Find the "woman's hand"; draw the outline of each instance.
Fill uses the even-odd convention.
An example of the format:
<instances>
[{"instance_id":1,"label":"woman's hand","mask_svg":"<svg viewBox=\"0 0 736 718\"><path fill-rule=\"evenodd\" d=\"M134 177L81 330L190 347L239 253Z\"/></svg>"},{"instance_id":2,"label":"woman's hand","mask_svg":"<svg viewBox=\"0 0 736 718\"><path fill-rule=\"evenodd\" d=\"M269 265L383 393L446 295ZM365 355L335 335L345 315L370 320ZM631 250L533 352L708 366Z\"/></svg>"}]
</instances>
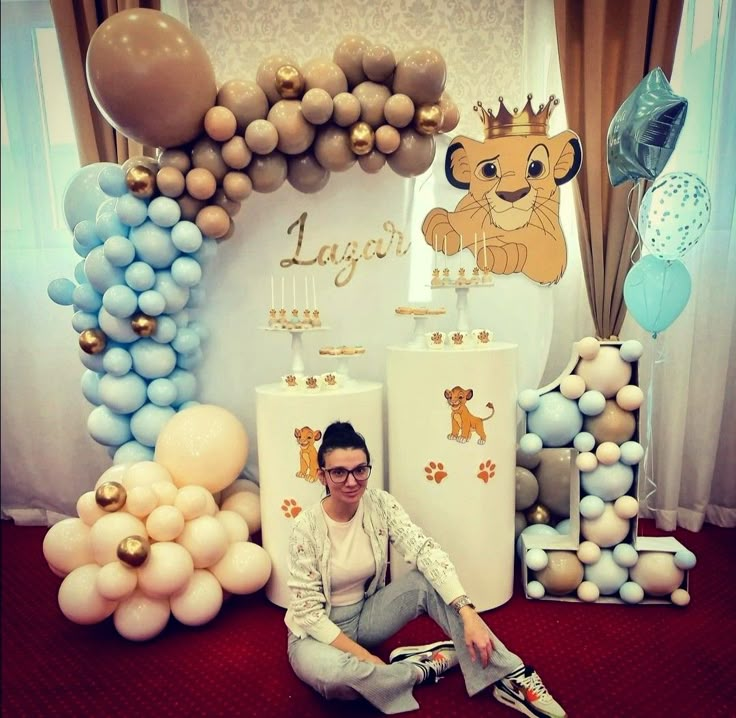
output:
<instances>
[{"instance_id":1,"label":"woman's hand","mask_svg":"<svg viewBox=\"0 0 736 718\"><path fill-rule=\"evenodd\" d=\"M485 623L475 610L469 606L465 606L460 611L460 615L463 621L465 643L473 661L480 660L481 665L485 668L489 663L493 650L493 646L490 633Z\"/></svg>"}]
</instances>

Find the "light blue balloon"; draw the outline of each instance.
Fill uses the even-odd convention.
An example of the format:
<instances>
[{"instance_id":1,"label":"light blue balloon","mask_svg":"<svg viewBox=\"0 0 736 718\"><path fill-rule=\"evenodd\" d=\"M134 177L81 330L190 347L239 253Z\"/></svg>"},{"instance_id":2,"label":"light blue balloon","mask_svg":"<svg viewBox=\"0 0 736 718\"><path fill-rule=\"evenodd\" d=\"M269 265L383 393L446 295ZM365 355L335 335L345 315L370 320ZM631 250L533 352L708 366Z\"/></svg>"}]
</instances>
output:
<instances>
[{"instance_id":1,"label":"light blue balloon","mask_svg":"<svg viewBox=\"0 0 736 718\"><path fill-rule=\"evenodd\" d=\"M519 440L519 449L523 454L530 455L536 454L538 452L543 448L543 443L541 438L535 433L525 433Z\"/></svg>"},{"instance_id":2,"label":"light blue balloon","mask_svg":"<svg viewBox=\"0 0 736 718\"><path fill-rule=\"evenodd\" d=\"M124 284L124 274L123 270L113 265L105 258L104 249L101 245L91 250L85 260L85 271L88 281L93 287L97 291L102 294L110 287L117 284Z\"/></svg>"},{"instance_id":3,"label":"light blue balloon","mask_svg":"<svg viewBox=\"0 0 736 718\"><path fill-rule=\"evenodd\" d=\"M169 344L159 344L148 338L142 338L130 347L135 372L147 379L154 379L168 376L176 366L176 354Z\"/></svg>"},{"instance_id":4,"label":"light blue balloon","mask_svg":"<svg viewBox=\"0 0 736 718\"><path fill-rule=\"evenodd\" d=\"M539 406L540 398L538 391L531 389L525 389L518 395L518 404L521 409L527 412L535 410Z\"/></svg>"},{"instance_id":5,"label":"light blue balloon","mask_svg":"<svg viewBox=\"0 0 736 718\"><path fill-rule=\"evenodd\" d=\"M638 464L643 458L644 454L644 447L638 442L631 440L623 443L620 447L621 456L620 461L625 464L630 465Z\"/></svg>"},{"instance_id":6,"label":"light blue balloon","mask_svg":"<svg viewBox=\"0 0 736 718\"><path fill-rule=\"evenodd\" d=\"M632 362L638 360L643 354L643 345L637 340L625 340L619 348L619 353L622 359L628 362Z\"/></svg>"},{"instance_id":7,"label":"light blue balloon","mask_svg":"<svg viewBox=\"0 0 736 718\"><path fill-rule=\"evenodd\" d=\"M177 388L175 383L169 378L160 378L152 381L148 386L147 391L147 395L150 402L158 406L170 406L177 400Z\"/></svg>"},{"instance_id":8,"label":"light blue balloon","mask_svg":"<svg viewBox=\"0 0 736 718\"><path fill-rule=\"evenodd\" d=\"M189 298L187 304L186 303L187 308L199 308L205 305L206 301L206 291L200 286L189 289Z\"/></svg>"},{"instance_id":9,"label":"light blue balloon","mask_svg":"<svg viewBox=\"0 0 736 718\"><path fill-rule=\"evenodd\" d=\"M114 317L121 318L127 318L133 315L136 311L138 307L138 296L126 284L122 284L111 287L104 292L103 299L103 305L108 312Z\"/></svg>"},{"instance_id":10,"label":"light blue balloon","mask_svg":"<svg viewBox=\"0 0 736 718\"><path fill-rule=\"evenodd\" d=\"M582 414L589 416L597 416L602 413L606 405L606 399L602 392L595 390L587 390L578 400L578 406Z\"/></svg>"},{"instance_id":11,"label":"light blue balloon","mask_svg":"<svg viewBox=\"0 0 736 718\"><path fill-rule=\"evenodd\" d=\"M68 227L71 231L80 222L84 220L94 220L98 208L103 201L108 198L98 183L98 177L102 169L108 167L116 167L115 163L103 162L89 164L75 172L66 185L62 197L63 212Z\"/></svg>"},{"instance_id":12,"label":"light blue balloon","mask_svg":"<svg viewBox=\"0 0 736 718\"><path fill-rule=\"evenodd\" d=\"M177 396L173 406L182 410L184 404L194 400L197 392L197 378L193 373L177 367L167 378L176 386Z\"/></svg>"},{"instance_id":13,"label":"light blue balloon","mask_svg":"<svg viewBox=\"0 0 736 718\"><path fill-rule=\"evenodd\" d=\"M546 551L540 548L533 548L528 550L525 557L526 567L533 571L539 571L544 569L549 563L549 559Z\"/></svg>"},{"instance_id":14,"label":"light blue balloon","mask_svg":"<svg viewBox=\"0 0 736 718\"><path fill-rule=\"evenodd\" d=\"M98 318L96 314L90 312L78 311L72 316L72 326L75 331L79 333L89 329L96 329L99 327Z\"/></svg>"},{"instance_id":15,"label":"light blue balloon","mask_svg":"<svg viewBox=\"0 0 736 718\"><path fill-rule=\"evenodd\" d=\"M200 402L196 400L191 400L189 401L184 403L179 406L178 409L179 411L183 411L188 408L201 405L201 402Z\"/></svg>"},{"instance_id":16,"label":"light blue balloon","mask_svg":"<svg viewBox=\"0 0 736 718\"><path fill-rule=\"evenodd\" d=\"M687 172L674 172L659 176L644 195L639 211L639 224L638 228L644 243L656 256L665 260L672 260L683 256L697 243L705 231L710 219L711 200L707 186L697 175Z\"/></svg>"},{"instance_id":17,"label":"light blue balloon","mask_svg":"<svg viewBox=\"0 0 736 718\"><path fill-rule=\"evenodd\" d=\"M171 344L171 345L178 353L186 355L190 354L200 348L200 338L198 334L189 328L180 328Z\"/></svg>"},{"instance_id":18,"label":"light blue balloon","mask_svg":"<svg viewBox=\"0 0 736 718\"><path fill-rule=\"evenodd\" d=\"M116 267L126 267L131 264L135 258L135 249L133 245L127 237L120 235L113 235L104 241L104 254L107 260Z\"/></svg>"},{"instance_id":19,"label":"light blue balloon","mask_svg":"<svg viewBox=\"0 0 736 718\"><path fill-rule=\"evenodd\" d=\"M84 268L85 262L84 258L76 263L74 270L74 277L75 281L79 284L86 283L87 281L86 274Z\"/></svg>"},{"instance_id":20,"label":"light blue balloon","mask_svg":"<svg viewBox=\"0 0 736 718\"><path fill-rule=\"evenodd\" d=\"M169 314L173 314L180 311L186 306L190 296L190 289L175 282L170 271L163 270L156 272L156 281L154 285L154 290L160 293L165 298L165 312Z\"/></svg>"},{"instance_id":21,"label":"light blue balloon","mask_svg":"<svg viewBox=\"0 0 736 718\"><path fill-rule=\"evenodd\" d=\"M182 220L172 227L171 234L171 238L174 245L181 251L187 253L197 252L203 244L203 237L201 232L195 223L186 220Z\"/></svg>"},{"instance_id":22,"label":"light blue balloon","mask_svg":"<svg viewBox=\"0 0 736 718\"><path fill-rule=\"evenodd\" d=\"M97 234L95 222L90 220L84 220L76 225L73 232L74 240L83 247L90 249L101 244L101 240Z\"/></svg>"},{"instance_id":23,"label":"light blue balloon","mask_svg":"<svg viewBox=\"0 0 736 718\"><path fill-rule=\"evenodd\" d=\"M571 521L568 517L568 519L564 519L559 522L555 525L555 529L558 533L562 535L566 535L570 533L571 529Z\"/></svg>"},{"instance_id":24,"label":"light blue balloon","mask_svg":"<svg viewBox=\"0 0 736 718\"><path fill-rule=\"evenodd\" d=\"M198 348L187 354L178 354L176 363L178 367L187 370L195 369L201 365L204 358L203 351L199 348Z\"/></svg>"},{"instance_id":25,"label":"light blue balloon","mask_svg":"<svg viewBox=\"0 0 736 718\"><path fill-rule=\"evenodd\" d=\"M202 267L196 260L190 257L179 257L172 263L171 270L171 276L176 283L181 286L190 288L199 284L202 278Z\"/></svg>"},{"instance_id":26,"label":"light blue balloon","mask_svg":"<svg viewBox=\"0 0 736 718\"><path fill-rule=\"evenodd\" d=\"M97 373L104 373L103 360L104 352L97 354L89 354L85 352L80 348L78 353L81 363L88 369Z\"/></svg>"},{"instance_id":27,"label":"light blue balloon","mask_svg":"<svg viewBox=\"0 0 736 718\"><path fill-rule=\"evenodd\" d=\"M112 212L115 212L116 202L116 198L108 198L100 205L97 211L95 219L95 225L102 215Z\"/></svg>"},{"instance_id":28,"label":"light blue balloon","mask_svg":"<svg viewBox=\"0 0 736 718\"><path fill-rule=\"evenodd\" d=\"M181 217L181 209L178 203L174 199L164 196L160 196L153 199L148 206L148 216L154 223L161 227L171 227L178 223Z\"/></svg>"},{"instance_id":29,"label":"light blue balloon","mask_svg":"<svg viewBox=\"0 0 736 718\"><path fill-rule=\"evenodd\" d=\"M162 294L157 291L151 289L143 292L138 297L138 305L142 312L152 317L157 317L165 311L166 307L166 301Z\"/></svg>"},{"instance_id":30,"label":"light blue balloon","mask_svg":"<svg viewBox=\"0 0 736 718\"><path fill-rule=\"evenodd\" d=\"M106 372L111 375L117 377L121 377L128 373L132 367L132 358L129 352L125 349L121 347L113 347L107 349L103 361L103 366Z\"/></svg>"},{"instance_id":31,"label":"light blue balloon","mask_svg":"<svg viewBox=\"0 0 736 718\"><path fill-rule=\"evenodd\" d=\"M134 227L130 230L129 236L135 247L139 259L148 263L155 269L164 269L169 267L175 258L179 255L179 251L172 242L170 230L161 227L148 220L138 226Z\"/></svg>"},{"instance_id":32,"label":"light blue balloon","mask_svg":"<svg viewBox=\"0 0 736 718\"><path fill-rule=\"evenodd\" d=\"M190 313L185 309L184 309L171 315L172 318L175 322L178 328L188 327L190 318Z\"/></svg>"},{"instance_id":33,"label":"light blue balloon","mask_svg":"<svg viewBox=\"0 0 736 718\"><path fill-rule=\"evenodd\" d=\"M74 289L73 296L73 303L81 310L87 312L94 313L98 312L102 305L102 295L92 287L87 281L81 283Z\"/></svg>"},{"instance_id":34,"label":"light blue balloon","mask_svg":"<svg viewBox=\"0 0 736 718\"><path fill-rule=\"evenodd\" d=\"M113 461L114 464L135 463L142 461L152 461L154 458L154 451L151 447L144 446L135 440L131 440L122 445L114 452Z\"/></svg>"},{"instance_id":35,"label":"light blue balloon","mask_svg":"<svg viewBox=\"0 0 736 718\"><path fill-rule=\"evenodd\" d=\"M206 342L209 338L210 334L209 328L205 326L202 322L196 320L189 323L189 328L196 332L199 336L202 343Z\"/></svg>"},{"instance_id":36,"label":"light blue balloon","mask_svg":"<svg viewBox=\"0 0 736 718\"><path fill-rule=\"evenodd\" d=\"M121 414L129 414L136 411L146 403L147 386L145 381L132 371L122 376L118 377L109 374L102 377L99 384L99 393L103 404L114 413Z\"/></svg>"},{"instance_id":37,"label":"light blue balloon","mask_svg":"<svg viewBox=\"0 0 736 718\"><path fill-rule=\"evenodd\" d=\"M516 549L517 555L521 560L523 547L522 542L522 537L532 535L544 535L557 536L559 535L554 527L548 524L531 524L524 528L523 530L519 535L516 542Z\"/></svg>"},{"instance_id":38,"label":"light blue balloon","mask_svg":"<svg viewBox=\"0 0 736 718\"><path fill-rule=\"evenodd\" d=\"M669 327L682 312L689 301L691 290L691 279L687 268L679 260L667 261L651 254L643 257L633 265L626 276L624 283L624 297L627 308L640 326L655 337L660 332Z\"/></svg>"},{"instance_id":39,"label":"light blue balloon","mask_svg":"<svg viewBox=\"0 0 736 718\"><path fill-rule=\"evenodd\" d=\"M110 166L102 169L99 174L98 181L100 188L108 195L112 197L119 197L127 193L128 189L123 170L121 166Z\"/></svg>"},{"instance_id":40,"label":"light blue balloon","mask_svg":"<svg viewBox=\"0 0 736 718\"><path fill-rule=\"evenodd\" d=\"M80 382L83 395L87 401L96 406L102 404L99 393L99 382L102 375L96 372L86 369L81 378Z\"/></svg>"},{"instance_id":41,"label":"light blue balloon","mask_svg":"<svg viewBox=\"0 0 736 718\"><path fill-rule=\"evenodd\" d=\"M601 516L605 509L605 503L599 496L589 495L582 498L579 503L579 511L582 516L587 519L595 519Z\"/></svg>"},{"instance_id":42,"label":"light blue balloon","mask_svg":"<svg viewBox=\"0 0 736 718\"><path fill-rule=\"evenodd\" d=\"M123 195L117 200L115 210L121 222L130 227L137 227L143 224L147 219L148 204L145 201L129 193Z\"/></svg>"},{"instance_id":43,"label":"light blue balloon","mask_svg":"<svg viewBox=\"0 0 736 718\"><path fill-rule=\"evenodd\" d=\"M139 292L143 292L152 288L155 283L155 272L151 266L145 262L139 261L135 261L126 268L125 273L125 281L130 288Z\"/></svg>"},{"instance_id":44,"label":"light blue balloon","mask_svg":"<svg viewBox=\"0 0 736 718\"><path fill-rule=\"evenodd\" d=\"M612 595L616 593L628 578L628 570L620 566L614 561L612 549L601 549L601 554L599 560L592 564L585 565L584 570L584 574L585 580L590 581L599 588L601 595Z\"/></svg>"},{"instance_id":45,"label":"light blue balloon","mask_svg":"<svg viewBox=\"0 0 736 718\"><path fill-rule=\"evenodd\" d=\"M128 232L128 226L121 222L117 214L113 210L102 214L96 219L96 232L98 236L103 242L110 237L118 235L121 236L127 236Z\"/></svg>"},{"instance_id":46,"label":"light blue balloon","mask_svg":"<svg viewBox=\"0 0 736 718\"><path fill-rule=\"evenodd\" d=\"M583 417L576 402L565 397L559 391L551 391L540 396L540 402L538 407L527 414L527 428L530 433L534 433L539 436L546 447L560 447L569 445L583 426Z\"/></svg>"},{"instance_id":47,"label":"light blue balloon","mask_svg":"<svg viewBox=\"0 0 736 718\"><path fill-rule=\"evenodd\" d=\"M99 443L108 446L119 446L132 439L129 416L114 413L105 406L101 405L93 409L87 420L87 429L92 438Z\"/></svg>"},{"instance_id":48,"label":"light blue balloon","mask_svg":"<svg viewBox=\"0 0 736 718\"><path fill-rule=\"evenodd\" d=\"M176 335L178 330L178 328L175 322L171 317L165 315L157 317L157 326L151 338L158 343L165 344L172 342Z\"/></svg>"},{"instance_id":49,"label":"light blue balloon","mask_svg":"<svg viewBox=\"0 0 736 718\"><path fill-rule=\"evenodd\" d=\"M137 341L139 337L135 332L131 326L130 320L126 318L119 318L112 316L103 306L98 313L98 318L100 327L105 334L111 339L122 344L129 344Z\"/></svg>"},{"instance_id":50,"label":"light blue balloon","mask_svg":"<svg viewBox=\"0 0 736 718\"><path fill-rule=\"evenodd\" d=\"M80 244L74 239L72 243L73 248L76 254L83 258L86 258L90 252L92 248L90 247L86 247Z\"/></svg>"},{"instance_id":51,"label":"light blue balloon","mask_svg":"<svg viewBox=\"0 0 736 718\"><path fill-rule=\"evenodd\" d=\"M588 432L582 431L576 435L573 441L573 445L576 450L580 452L591 452L595 446L596 441L593 435Z\"/></svg>"},{"instance_id":52,"label":"light blue balloon","mask_svg":"<svg viewBox=\"0 0 736 718\"><path fill-rule=\"evenodd\" d=\"M633 484L633 469L620 461L610 465L600 464L590 472L581 473L581 484L585 492L598 497L604 501L612 501L626 494Z\"/></svg>"},{"instance_id":53,"label":"light blue balloon","mask_svg":"<svg viewBox=\"0 0 736 718\"><path fill-rule=\"evenodd\" d=\"M131 418L130 424L132 433L135 439L144 446L155 447L156 442L159 435L165 424L174 416L176 412L173 408L158 406L151 403L147 403L138 410Z\"/></svg>"},{"instance_id":54,"label":"light blue balloon","mask_svg":"<svg viewBox=\"0 0 736 718\"><path fill-rule=\"evenodd\" d=\"M48 286L47 291L49 298L55 303L64 306L70 306L74 304L73 295L75 288L74 282L66 278L58 278L51 281Z\"/></svg>"},{"instance_id":55,"label":"light blue balloon","mask_svg":"<svg viewBox=\"0 0 736 718\"><path fill-rule=\"evenodd\" d=\"M201 247L193 254L194 258L202 265L204 265L209 261L215 257L218 250L218 246L217 241L208 237L203 238Z\"/></svg>"},{"instance_id":56,"label":"light blue balloon","mask_svg":"<svg viewBox=\"0 0 736 718\"><path fill-rule=\"evenodd\" d=\"M644 590L640 585L632 581L627 581L619 588L619 596L625 603L632 604L639 604L644 598Z\"/></svg>"},{"instance_id":57,"label":"light blue balloon","mask_svg":"<svg viewBox=\"0 0 736 718\"><path fill-rule=\"evenodd\" d=\"M538 581L534 580L527 583L526 590L528 596L533 599L540 599L544 597L546 591L542 583Z\"/></svg>"},{"instance_id":58,"label":"light blue balloon","mask_svg":"<svg viewBox=\"0 0 736 718\"><path fill-rule=\"evenodd\" d=\"M687 549L679 549L674 556L674 562L676 567L685 570L689 570L695 567L697 562L696 555L691 551Z\"/></svg>"},{"instance_id":59,"label":"light blue balloon","mask_svg":"<svg viewBox=\"0 0 736 718\"><path fill-rule=\"evenodd\" d=\"M613 552L613 560L620 566L627 568L632 568L638 561L638 553L632 544L622 543L614 547Z\"/></svg>"}]
</instances>

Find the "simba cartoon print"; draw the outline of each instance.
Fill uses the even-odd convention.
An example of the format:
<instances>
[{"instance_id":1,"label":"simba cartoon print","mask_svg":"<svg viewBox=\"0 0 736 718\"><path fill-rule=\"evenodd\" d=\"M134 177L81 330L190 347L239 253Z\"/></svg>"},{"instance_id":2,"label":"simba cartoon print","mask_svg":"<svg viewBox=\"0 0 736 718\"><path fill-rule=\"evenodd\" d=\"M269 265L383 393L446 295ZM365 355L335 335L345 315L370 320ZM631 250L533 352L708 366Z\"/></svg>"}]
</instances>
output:
<instances>
[{"instance_id":1,"label":"simba cartoon print","mask_svg":"<svg viewBox=\"0 0 736 718\"><path fill-rule=\"evenodd\" d=\"M317 480L318 460L317 449L314 443L321 439L322 435L321 431L312 429L308 426L295 429L294 434L299 447L299 470L296 474L297 477L306 479L309 483Z\"/></svg>"},{"instance_id":2,"label":"simba cartoon print","mask_svg":"<svg viewBox=\"0 0 736 718\"><path fill-rule=\"evenodd\" d=\"M481 142L463 136L455 138L447 151L445 169L449 183L468 192L452 212L442 208L432 209L425 218L422 229L426 242L436 250L451 255L468 248L474 255L479 269L497 274L522 273L539 284L557 283L563 274L567 263L566 246L559 219L560 187L574 178L581 167L582 151L579 137L569 129L552 137L547 136L548 117L558 101L553 97L535 113L530 96L521 112L509 112L500 97L499 113L495 116L478 102L476 108L484 124L485 140Z\"/></svg>"},{"instance_id":3,"label":"simba cartoon print","mask_svg":"<svg viewBox=\"0 0 736 718\"><path fill-rule=\"evenodd\" d=\"M470 438L471 434L474 430L478 436L478 444L483 445L486 441L486 434L483 423L494 415L495 409L492 403L488 402L485 406L492 412L487 416L482 418L472 414L466 405L473 397L473 390L455 386L454 388L445 390L443 394L451 409L451 431L447 438L465 444Z\"/></svg>"}]
</instances>

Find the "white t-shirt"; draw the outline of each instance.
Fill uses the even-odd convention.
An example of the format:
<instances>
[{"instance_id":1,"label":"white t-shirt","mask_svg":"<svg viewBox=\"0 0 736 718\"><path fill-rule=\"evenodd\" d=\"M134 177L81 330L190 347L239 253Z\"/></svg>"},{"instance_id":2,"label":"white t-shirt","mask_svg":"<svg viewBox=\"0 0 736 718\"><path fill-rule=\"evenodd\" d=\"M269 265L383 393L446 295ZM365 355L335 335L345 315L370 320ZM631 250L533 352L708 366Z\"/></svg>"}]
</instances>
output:
<instances>
[{"instance_id":1,"label":"white t-shirt","mask_svg":"<svg viewBox=\"0 0 736 718\"><path fill-rule=\"evenodd\" d=\"M366 582L375 575L376 567L368 536L363 527L363 504L361 500L355 515L347 522L339 522L329 517L322 506L331 544L330 561L331 591L331 605L336 606L344 606L353 604L363 599Z\"/></svg>"}]
</instances>

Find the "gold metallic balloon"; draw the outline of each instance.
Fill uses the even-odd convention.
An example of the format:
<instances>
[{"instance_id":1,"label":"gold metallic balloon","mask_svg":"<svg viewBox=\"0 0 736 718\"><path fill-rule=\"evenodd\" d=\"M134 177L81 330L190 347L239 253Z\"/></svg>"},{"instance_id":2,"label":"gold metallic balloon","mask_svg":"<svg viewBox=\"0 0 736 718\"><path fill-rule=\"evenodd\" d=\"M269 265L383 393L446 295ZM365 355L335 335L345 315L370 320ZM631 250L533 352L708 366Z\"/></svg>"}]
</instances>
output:
<instances>
[{"instance_id":1,"label":"gold metallic balloon","mask_svg":"<svg viewBox=\"0 0 736 718\"><path fill-rule=\"evenodd\" d=\"M443 112L439 105L435 104L422 104L416 110L414 120L415 129L420 133L426 135L433 135L438 133L442 125L443 119Z\"/></svg>"},{"instance_id":2,"label":"gold metallic balloon","mask_svg":"<svg viewBox=\"0 0 736 718\"><path fill-rule=\"evenodd\" d=\"M85 353L95 355L105 350L107 339L105 333L98 329L88 329L81 332L79 338L79 344L81 348Z\"/></svg>"},{"instance_id":3,"label":"gold metallic balloon","mask_svg":"<svg viewBox=\"0 0 736 718\"><path fill-rule=\"evenodd\" d=\"M140 336L147 337L155 333L157 326L157 319L142 313L136 313L131 319L131 327L136 334Z\"/></svg>"},{"instance_id":4,"label":"gold metallic balloon","mask_svg":"<svg viewBox=\"0 0 736 718\"><path fill-rule=\"evenodd\" d=\"M300 98L303 93L305 85L304 78L298 68L292 65L283 65L276 70L275 75L275 87L281 97L285 99L293 99Z\"/></svg>"},{"instance_id":5,"label":"gold metallic balloon","mask_svg":"<svg viewBox=\"0 0 736 718\"><path fill-rule=\"evenodd\" d=\"M350 129L350 146L352 151L357 155L364 155L369 153L373 150L375 141L375 133L371 126L365 122L356 122Z\"/></svg>"},{"instance_id":6,"label":"gold metallic balloon","mask_svg":"<svg viewBox=\"0 0 736 718\"><path fill-rule=\"evenodd\" d=\"M136 165L127 170L125 177L126 183L130 192L137 197L142 198L148 198L152 197L156 189L156 174L152 169L143 165Z\"/></svg>"},{"instance_id":7,"label":"gold metallic balloon","mask_svg":"<svg viewBox=\"0 0 736 718\"><path fill-rule=\"evenodd\" d=\"M141 566L148 558L150 551L150 544L148 540L141 536L133 535L125 538L118 544L117 551L117 556L119 560L133 567Z\"/></svg>"},{"instance_id":8,"label":"gold metallic balloon","mask_svg":"<svg viewBox=\"0 0 736 718\"><path fill-rule=\"evenodd\" d=\"M118 482L110 481L101 484L95 491L95 500L98 506L105 511L110 513L115 512L123 507L127 498L127 492L123 485Z\"/></svg>"},{"instance_id":9,"label":"gold metallic balloon","mask_svg":"<svg viewBox=\"0 0 736 718\"><path fill-rule=\"evenodd\" d=\"M549 524L551 516L549 509L542 504L536 503L531 506L526 513L526 517L529 524Z\"/></svg>"}]
</instances>

